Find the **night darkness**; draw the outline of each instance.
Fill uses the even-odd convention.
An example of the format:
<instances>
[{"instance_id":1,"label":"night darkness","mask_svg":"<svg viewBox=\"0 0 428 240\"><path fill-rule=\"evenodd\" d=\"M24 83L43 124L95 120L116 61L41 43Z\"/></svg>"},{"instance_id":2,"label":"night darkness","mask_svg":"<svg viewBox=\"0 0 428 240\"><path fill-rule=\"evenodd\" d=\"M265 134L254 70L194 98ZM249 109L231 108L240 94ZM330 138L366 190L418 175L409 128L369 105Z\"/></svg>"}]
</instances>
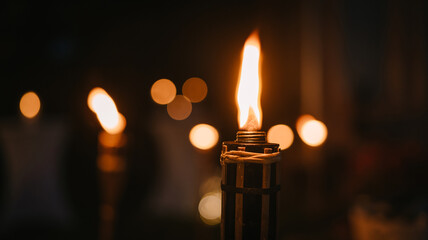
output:
<instances>
[{"instance_id":1,"label":"night darkness","mask_svg":"<svg viewBox=\"0 0 428 240\"><path fill-rule=\"evenodd\" d=\"M219 173L221 142L233 140L238 129L235 93L240 68L242 49L246 39L255 29L259 32L262 55L262 86L263 131L277 124L289 125L295 134L292 146L281 152L282 163L280 218L280 239L301 240L318 239L390 239L394 236L407 236L399 239L426 239L428 235L428 192L425 185L428 181L428 85L427 4L423 1L340 1L288 0L284 1L198 1L170 3L159 1L148 2L82 3L70 1L45 4L29 1L12 1L1 4L0 13L0 239L100 239L100 203L102 194L96 160L100 153L98 134L102 129L97 118L87 106L87 97L92 88L101 87L108 92L127 121L126 129L127 143L120 153L126 157L127 167L114 216L114 239L220 239L220 225L210 226L201 221L198 211L202 182ZM192 104L192 113L187 119L177 121L169 117L165 106L158 105L151 99L150 88L159 79L170 79L182 95L181 86L190 77L201 77L208 85L208 95L202 102ZM21 96L28 91L37 92L42 105L37 121L39 134L53 136L26 141L16 141L28 124L20 114L19 103ZM329 128L326 142L318 147L310 147L301 140L296 129L296 121L301 114L311 114ZM199 123L208 123L219 131L219 142L210 150L196 150L188 139L190 128ZM30 164L32 140L38 139L34 146L44 145L37 159L53 159L55 167ZM12 171L11 161L23 158L23 171ZM318 83L305 88L301 81L308 78L320 79ZM35 203L53 203L46 212ZM38 176L46 182L55 181L54 185L39 185ZM402 225L398 227L390 223L398 219ZM382 229L372 229L374 222Z\"/></svg>"}]
</instances>

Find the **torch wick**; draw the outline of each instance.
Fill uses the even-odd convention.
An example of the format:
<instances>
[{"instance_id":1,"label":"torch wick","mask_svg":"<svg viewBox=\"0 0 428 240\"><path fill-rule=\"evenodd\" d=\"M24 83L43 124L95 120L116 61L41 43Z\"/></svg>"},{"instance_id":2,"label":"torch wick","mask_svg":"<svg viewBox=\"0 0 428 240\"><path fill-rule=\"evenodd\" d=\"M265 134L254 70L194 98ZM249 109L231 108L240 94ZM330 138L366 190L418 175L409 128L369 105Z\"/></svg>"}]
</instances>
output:
<instances>
[{"instance_id":1,"label":"torch wick","mask_svg":"<svg viewBox=\"0 0 428 240\"><path fill-rule=\"evenodd\" d=\"M266 132L262 131L251 131L245 130L243 131L238 131L236 135L236 142L249 143L266 143Z\"/></svg>"}]
</instances>

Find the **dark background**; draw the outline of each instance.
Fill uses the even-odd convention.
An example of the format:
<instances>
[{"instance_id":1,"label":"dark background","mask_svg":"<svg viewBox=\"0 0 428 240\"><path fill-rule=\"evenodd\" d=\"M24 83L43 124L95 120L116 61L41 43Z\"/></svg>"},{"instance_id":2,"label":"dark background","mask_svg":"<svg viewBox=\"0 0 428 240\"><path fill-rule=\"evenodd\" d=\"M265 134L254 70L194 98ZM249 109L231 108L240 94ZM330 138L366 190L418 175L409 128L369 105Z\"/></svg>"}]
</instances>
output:
<instances>
[{"instance_id":1,"label":"dark background","mask_svg":"<svg viewBox=\"0 0 428 240\"><path fill-rule=\"evenodd\" d=\"M60 118L67 123L69 134L61 177L74 219L72 225L57 227L39 220L31 220L6 231L3 235L12 239L19 232L24 240L36 234L54 239L96 239L98 232L98 182L96 173L97 135L101 129L96 118L87 107L86 98L92 87L101 86L111 95L120 111L127 119L126 133L131 137L126 153L131 165L117 221L117 239L219 239L219 226L206 226L197 218L156 217L144 208L144 202L155 184L160 151L169 146L161 146L150 126L150 116L160 110L166 116L165 108L151 101L150 86L160 78L172 79L180 93L180 87L188 77L201 77L208 84L208 96L202 103L195 105L191 116L176 127L202 120L218 128L220 141L233 140L238 127L236 122L235 89L239 71L243 44L253 30L259 29L263 57L262 76L263 85L262 102L264 131L275 124L284 123L292 127L296 135L293 145L282 153L281 239L357 239L349 213L361 195L390 206L383 213L389 218L399 217L409 222L427 210L428 91L427 72L427 3L423 1L306 1L180 2L175 3L153 2L93 3L61 2L42 4L36 1L14 1L3 3L0 9L0 118L19 122L18 102L22 94L30 90L37 92L42 102L41 118ZM323 105L315 112L303 112L301 105L301 53L305 16L309 16L317 24L309 27L317 37L321 54ZM294 125L297 117L305 113L312 114L325 123L329 130L328 140L322 147L310 148L298 138ZM7 169L3 156L1 178L3 193L7 184ZM218 143L208 160L217 165L220 148Z\"/></svg>"}]
</instances>

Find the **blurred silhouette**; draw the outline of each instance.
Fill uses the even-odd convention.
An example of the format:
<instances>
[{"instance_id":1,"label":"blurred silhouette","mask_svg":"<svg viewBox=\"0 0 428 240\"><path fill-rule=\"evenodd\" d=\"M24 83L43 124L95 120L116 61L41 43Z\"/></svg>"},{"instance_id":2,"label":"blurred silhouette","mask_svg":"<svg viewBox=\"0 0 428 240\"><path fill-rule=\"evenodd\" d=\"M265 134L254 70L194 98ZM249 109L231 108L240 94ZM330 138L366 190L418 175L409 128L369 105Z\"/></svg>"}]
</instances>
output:
<instances>
[{"instance_id":1,"label":"blurred silhouette","mask_svg":"<svg viewBox=\"0 0 428 240\"><path fill-rule=\"evenodd\" d=\"M59 119L50 119L46 120L42 118L37 121L18 124L9 122L1 125L1 142L4 147L5 161L4 173L6 177L5 182L4 204L1 209L1 237L7 239L19 239L29 237L34 233L27 232L35 228L48 226L61 232L70 229L71 221L71 214L68 202L65 195L63 170L68 131L65 122Z\"/></svg>"}]
</instances>

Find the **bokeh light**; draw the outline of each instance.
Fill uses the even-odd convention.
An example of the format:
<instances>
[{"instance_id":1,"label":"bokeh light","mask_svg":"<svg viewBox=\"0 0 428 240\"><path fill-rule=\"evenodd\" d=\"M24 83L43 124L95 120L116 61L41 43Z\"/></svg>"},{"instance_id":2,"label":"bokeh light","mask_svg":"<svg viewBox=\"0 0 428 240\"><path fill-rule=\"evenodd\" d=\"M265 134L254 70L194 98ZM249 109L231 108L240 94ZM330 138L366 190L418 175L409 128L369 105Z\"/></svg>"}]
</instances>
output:
<instances>
[{"instance_id":1,"label":"bokeh light","mask_svg":"<svg viewBox=\"0 0 428 240\"><path fill-rule=\"evenodd\" d=\"M120 113L116 113L118 114L118 120L115 124L113 120L116 117L112 117L109 115L101 113L96 115L100 123L104 130L110 134L117 134L122 133L126 126L126 120L124 116Z\"/></svg>"},{"instance_id":2,"label":"bokeh light","mask_svg":"<svg viewBox=\"0 0 428 240\"><path fill-rule=\"evenodd\" d=\"M199 213L201 218L206 224L211 225L215 225L220 223L221 219L221 193L219 192L211 192L206 194L205 194L201 199L198 206Z\"/></svg>"},{"instance_id":3,"label":"bokeh light","mask_svg":"<svg viewBox=\"0 0 428 240\"><path fill-rule=\"evenodd\" d=\"M38 113L40 109L41 103L40 105L40 100L36 93L31 91L26 93L22 96L19 104L20 110L24 117L29 118L34 118Z\"/></svg>"},{"instance_id":4,"label":"bokeh light","mask_svg":"<svg viewBox=\"0 0 428 240\"><path fill-rule=\"evenodd\" d=\"M183 120L185 119L191 114L192 110L192 105L189 99L186 97L182 95L177 95L172 102L167 105L167 111L170 117L176 120Z\"/></svg>"},{"instance_id":5,"label":"bokeh light","mask_svg":"<svg viewBox=\"0 0 428 240\"><path fill-rule=\"evenodd\" d=\"M194 103L200 102L205 99L208 89L206 84L204 80L200 78L195 77L187 79L183 85L182 90L183 95L189 98L190 101Z\"/></svg>"},{"instance_id":6,"label":"bokeh light","mask_svg":"<svg viewBox=\"0 0 428 240\"><path fill-rule=\"evenodd\" d=\"M101 88L93 88L95 89L91 90L88 96L88 105L91 110L97 114L103 113L104 114L113 115L111 116L117 115L117 109L115 104L113 100L105 90ZM119 120L117 119L114 120L117 121ZM118 124L116 122L114 124Z\"/></svg>"},{"instance_id":7,"label":"bokeh light","mask_svg":"<svg viewBox=\"0 0 428 240\"><path fill-rule=\"evenodd\" d=\"M99 133L98 138L100 145L104 147L105 148L117 148L121 147L125 145L127 141L126 136L122 134L111 134L105 131L103 131Z\"/></svg>"},{"instance_id":8,"label":"bokeh light","mask_svg":"<svg viewBox=\"0 0 428 240\"><path fill-rule=\"evenodd\" d=\"M281 150L284 150L290 147L293 142L294 138L294 135L292 129L288 126L283 124L279 124L270 128L267 134L267 138L268 142L274 143L278 143L280 146Z\"/></svg>"},{"instance_id":9,"label":"bokeh light","mask_svg":"<svg viewBox=\"0 0 428 240\"><path fill-rule=\"evenodd\" d=\"M296 129L299 135L300 137L301 135L302 126L308 121L311 120L315 120L315 118L311 115L307 114L303 114L305 115L302 115L297 119L296 124Z\"/></svg>"},{"instance_id":10,"label":"bokeh light","mask_svg":"<svg viewBox=\"0 0 428 240\"><path fill-rule=\"evenodd\" d=\"M315 147L320 145L323 144L327 137L327 128L323 122L316 120L312 119L314 120L309 120L304 123L301 129L300 137L307 145Z\"/></svg>"},{"instance_id":11,"label":"bokeh light","mask_svg":"<svg viewBox=\"0 0 428 240\"><path fill-rule=\"evenodd\" d=\"M198 148L199 149L205 150L209 149L213 147L217 144L219 137L218 131L212 126L207 124L198 124L191 129L189 136L190 141L194 147Z\"/></svg>"},{"instance_id":12,"label":"bokeh light","mask_svg":"<svg viewBox=\"0 0 428 240\"><path fill-rule=\"evenodd\" d=\"M111 134L117 134L122 132L126 126L126 120L124 116L119 113L113 100L106 91L100 88L95 88L88 94L88 105L91 110L95 112L99 121L101 125L105 131Z\"/></svg>"},{"instance_id":13,"label":"bokeh light","mask_svg":"<svg viewBox=\"0 0 428 240\"><path fill-rule=\"evenodd\" d=\"M91 111L96 112L95 108L94 110L94 105L96 101L94 101L94 97L97 96L108 95L106 91L103 89L99 87L96 87L91 90L88 96L87 102L88 106L89 107Z\"/></svg>"},{"instance_id":14,"label":"bokeh light","mask_svg":"<svg viewBox=\"0 0 428 240\"><path fill-rule=\"evenodd\" d=\"M160 79L153 84L151 90L151 96L154 101L159 104L164 105L169 103L173 101L176 96L176 92L177 92L176 88L174 84L171 80L167 79Z\"/></svg>"}]
</instances>

